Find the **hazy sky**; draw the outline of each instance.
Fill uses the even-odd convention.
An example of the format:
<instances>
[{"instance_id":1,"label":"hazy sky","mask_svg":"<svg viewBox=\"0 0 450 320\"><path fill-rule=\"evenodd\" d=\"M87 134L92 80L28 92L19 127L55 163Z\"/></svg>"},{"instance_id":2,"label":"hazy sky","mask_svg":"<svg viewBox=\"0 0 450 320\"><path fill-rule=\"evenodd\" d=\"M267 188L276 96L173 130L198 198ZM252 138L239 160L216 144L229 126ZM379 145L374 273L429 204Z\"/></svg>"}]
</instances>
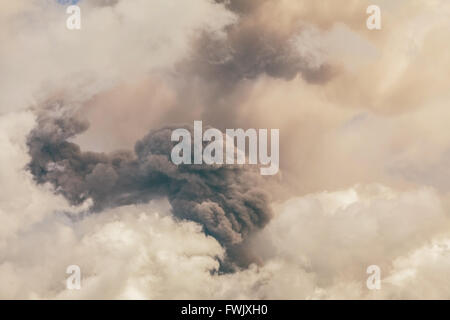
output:
<instances>
[{"instance_id":1,"label":"hazy sky","mask_svg":"<svg viewBox=\"0 0 450 320\"><path fill-rule=\"evenodd\" d=\"M66 29L66 6L55 0L16 0L0 2L0 182L3 187L0 196L0 298L275 298L302 299L351 298L450 298L450 132L448 128L450 92L450 3L446 0L231 0L215 2L211 0L80 0L82 30ZM280 128L280 174L266 179L250 171L180 172L171 168L157 147L164 150L165 127L191 125L195 119L215 128ZM82 290L66 290L68 265L79 265L82 272ZM366 286L366 268L372 264L381 267L381 290L371 291ZM366 8L373 3L381 7L382 30L368 30ZM236 264L224 274L217 272L230 255ZM128 171L138 158L138 171ZM43 173L50 163L57 169ZM239 242L235 253L229 248Z\"/></svg>"}]
</instances>

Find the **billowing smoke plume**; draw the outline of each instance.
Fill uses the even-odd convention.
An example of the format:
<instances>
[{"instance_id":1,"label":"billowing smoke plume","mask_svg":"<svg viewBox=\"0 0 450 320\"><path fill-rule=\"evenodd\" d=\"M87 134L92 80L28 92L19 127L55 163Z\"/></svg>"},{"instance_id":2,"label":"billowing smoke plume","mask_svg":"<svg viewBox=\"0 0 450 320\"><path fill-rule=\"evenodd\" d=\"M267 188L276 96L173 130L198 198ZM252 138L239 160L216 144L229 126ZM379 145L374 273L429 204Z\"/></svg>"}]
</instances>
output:
<instances>
[{"instance_id":1,"label":"billowing smoke plume","mask_svg":"<svg viewBox=\"0 0 450 320\"><path fill-rule=\"evenodd\" d=\"M30 134L28 142L32 159L30 165L31 171L39 183L51 182L56 188L57 192L62 194L74 204L79 204L92 198L94 211L123 205L145 203L155 198L167 196L177 217L194 221L202 225L206 233L213 236L229 249L235 248L253 231L260 229L269 221L271 214L266 193L257 186L261 178L258 171L242 167L228 166L187 165L175 166L170 159L171 149L176 142L170 142L172 129L168 127L153 131L136 143L134 151L122 151L109 154L81 151L79 146L67 140L88 129L88 124L75 115L73 107L67 108L60 102L56 102L38 116L38 126ZM188 125L186 129L193 130Z\"/></svg>"},{"instance_id":2,"label":"billowing smoke plume","mask_svg":"<svg viewBox=\"0 0 450 320\"><path fill-rule=\"evenodd\" d=\"M271 18L267 21L267 13L278 1L228 1L216 0L217 3L222 3L239 18L236 22L227 26L222 35L204 30L194 38L191 55L177 65L176 77L173 81L178 83L176 91L181 93L180 98L181 102L172 113L167 116L167 120L175 119L182 121L194 110L201 110L203 119L207 120L215 126L221 128L228 126L240 126L242 120L234 115L240 112L243 99L247 92L247 85L263 76L290 81L297 77L303 78L307 83L320 85L328 82L336 72L335 68L320 47L316 40L311 41L306 35L310 30L311 26L300 19L287 23L282 23Z\"/></svg>"},{"instance_id":3,"label":"billowing smoke plume","mask_svg":"<svg viewBox=\"0 0 450 320\"><path fill-rule=\"evenodd\" d=\"M264 5L270 1L254 1L216 1L226 4L229 9L238 14L240 18L238 23L229 26L227 30L227 37L219 40L205 36L200 43L198 55L198 65L206 65L208 70L204 70L210 77L226 79L230 82L235 82L242 79L252 79L264 73L272 77L289 80L299 74L306 80L313 83L319 83L328 81L332 74L332 67L328 62L319 60L304 49L308 44L300 40L299 36L305 26L300 22L294 23L289 27L280 28L280 26L267 25L261 16L265 10Z\"/></svg>"},{"instance_id":4,"label":"billowing smoke plume","mask_svg":"<svg viewBox=\"0 0 450 320\"><path fill-rule=\"evenodd\" d=\"M136 143L134 151L122 151L109 154L92 152L83 152L79 146L68 140L87 130L88 124L75 115L75 106L65 106L61 104L39 113L37 128L28 137L31 157L30 169L39 183L51 182L57 190L75 205L92 198L94 211L117 206L146 202L157 197L168 197L176 216L198 222L203 225L206 233L216 237L231 252L253 231L261 228L267 223L271 214L266 193L259 187L260 174L247 168L224 166L176 166L168 159L173 144L170 140L171 128L167 127L152 132ZM190 122L192 114L200 115L203 120L219 128L240 125L235 114L241 105L240 93L247 80L253 80L262 75L287 80L300 76L310 83L325 83L332 74L330 64L313 50L304 50L306 45L299 37L303 26L295 24L281 28L276 25L268 24L261 18L268 9L262 7L266 2L239 1L227 2L215 1L225 5L231 12L218 33L218 28L198 28L199 32L192 36L192 51L177 62L174 73L166 76L173 84L177 97L176 107L162 117L159 123ZM93 6L108 6L117 7L121 1L94 1ZM237 19L230 19L236 15Z\"/></svg>"}]
</instances>

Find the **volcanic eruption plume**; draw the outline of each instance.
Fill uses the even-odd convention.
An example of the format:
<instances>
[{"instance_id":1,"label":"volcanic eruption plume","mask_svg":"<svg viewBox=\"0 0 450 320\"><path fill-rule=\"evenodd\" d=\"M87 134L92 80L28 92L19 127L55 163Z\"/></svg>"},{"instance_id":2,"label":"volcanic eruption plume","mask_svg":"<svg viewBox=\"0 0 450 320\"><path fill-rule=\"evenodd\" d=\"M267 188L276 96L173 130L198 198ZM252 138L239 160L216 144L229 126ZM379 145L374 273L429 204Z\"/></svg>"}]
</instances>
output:
<instances>
[{"instance_id":1,"label":"volcanic eruption plume","mask_svg":"<svg viewBox=\"0 0 450 320\"><path fill-rule=\"evenodd\" d=\"M167 127L151 131L143 138L135 143L134 151L119 151L111 153L83 152L78 145L68 140L88 129L88 123L76 114L75 108L64 106L64 102L54 102L38 114L38 126L29 134L28 143L32 159L29 165L31 171L38 183L50 183L73 204L79 204L89 199L93 200L92 212L118 206L143 203L159 197L167 197L172 207L174 215L182 219L188 219L201 224L205 232L218 240L236 261L236 249L250 233L265 226L271 217L267 193L261 187L261 178L258 171L243 166L217 165L174 165L169 158L174 143L170 138L173 127ZM192 131L190 126L185 128ZM242 264L242 260L235 263Z\"/></svg>"}]
</instances>

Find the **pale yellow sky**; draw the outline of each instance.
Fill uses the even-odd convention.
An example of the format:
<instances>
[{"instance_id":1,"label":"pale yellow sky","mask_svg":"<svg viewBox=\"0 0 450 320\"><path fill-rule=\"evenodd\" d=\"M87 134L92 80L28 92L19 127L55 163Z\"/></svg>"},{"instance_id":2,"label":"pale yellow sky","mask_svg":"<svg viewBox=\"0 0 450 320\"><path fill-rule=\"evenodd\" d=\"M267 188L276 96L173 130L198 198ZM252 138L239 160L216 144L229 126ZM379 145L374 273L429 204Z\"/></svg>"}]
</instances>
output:
<instances>
[{"instance_id":1,"label":"pale yellow sky","mask_svg":"<svg viewBox=\"0 0 450 320\"><path fill-rule=\"evenodd\" d=\"M82 30L67 30L65 8L54 1L16 0L0 2L0 147L0 182L9 186L0 199L0 298L301 298L450 298L450 253L450 131L447 126L450 118L450 0L267 0L261 1L231 0L229 7L207 0L156 0L80 1ZM254 188L270 192L275 216L268 225L245 241L245 248L257 264L234 273L220 276L214 273L226 252L218 241L202 233L201 225L172 218L170 205L164 200L115 208L70 223L58 213L67 212L76 217L90 206L72 207L50 185L37 185L25 168L30 159L26 142L28 133L36 126L35 112L39 113L47 102L60 99L69 108L90 120L90 129L73 139L83 150L108 151L131 148L150 130L176 123L192 124L195 119L220 128L280 128L280 175ZM67 264L80 264L86 274L85 289L75 293L64 290L64 271ZM372 263L382 267L383 289L374 293L365 287L366 269ZM368 30L366 8L373 3L381 8L382 30Z\"/></svg>"}]
</instances>

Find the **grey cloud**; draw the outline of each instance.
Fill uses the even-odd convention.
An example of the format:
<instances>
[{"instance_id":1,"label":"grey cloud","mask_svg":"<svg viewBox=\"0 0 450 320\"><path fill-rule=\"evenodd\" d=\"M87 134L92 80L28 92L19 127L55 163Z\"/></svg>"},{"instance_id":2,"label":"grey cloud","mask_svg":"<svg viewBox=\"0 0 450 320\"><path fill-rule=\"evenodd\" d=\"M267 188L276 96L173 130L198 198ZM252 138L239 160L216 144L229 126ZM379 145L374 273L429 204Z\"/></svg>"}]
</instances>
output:
<instances>
[{"instance_id":1,"label":"grey cloud","mask_svg":"<svg viewBox=\"0 0 450 320\"><path fill-rule=\"evenodd\" d=\"M247 25L240 25L229 26L226 39L214 37L206 33L200 37L196 44L198 51L191 62L191 69L207 78L231 84L244 79L253 79L260 75L265 74L272 77L290 80L299 74L307 81L313 83L322 83L330 79L333 74L331 66L325 63L318 66L312 65L307 56L303 56L297 49L294 43L295 36L301 33L301 28L290 34L284 35L253 24Z\"/></svg>"},{"instance_id":2,"label":"grey cloud","mask_svg":"<svg viewBox=\"0 0 450 320\"><path fill-rule=\"evenodd\" d=\"M310 84L319 85L327 83L336 73L335 67L324 58L316 58L323 53L309 51L310 45L307 38L298 38L307 27L300 19L295 26L281 27L274 18L268 23L265 19L261 19L261 7L270 1L215 1L223 4L231 11L238 16L238 20L224 29L224 34L218 36L216 32L211 32L204 30L194 38L190 56L177 64L174 81L180 102L163 120L170 121L183 121L191 115L200 111L202 118L217 127L222 129L228 126L238 126L245 121L236 116L240 111L241 105L245 98L249 85L259 77L264 76L290 81L299 76ZM301 51L304 47L309 49Z\"/></svg>"},{"instance_id":3,"label":"grey cloud","mask_svg":"<svg viewBox=\"0 0 450 320\"><path fill-rule=\"evenodd\" d=\"M51 182L56 188L57 192L63 194L73 204L80 204L89 198L94 201L92 211L99 211L107 208L131 204L145 203L159 197L168 197L175 216L201 223L206 233L215 237L225 248L229 249L230 258L239 264L246 263L239 260L237 247L245 240L248 235L266 225L272 216L267 193L259 187L261 178L258 171L243 167L194 165L175 166L170 159L170 154L173 143L170 139L172 128L168 127L153 131L136 143L134 151L120 151L109 154L92 152L83 152L78 145L67 140L87 129L87 123L79 118L75 112L68 112L62 103L54 103L38 116L38 125L28 136L28 145L32 159L29 167L38 183ZM186 129L193 130L188 125Z\"/></svg>"}]
</instances>

